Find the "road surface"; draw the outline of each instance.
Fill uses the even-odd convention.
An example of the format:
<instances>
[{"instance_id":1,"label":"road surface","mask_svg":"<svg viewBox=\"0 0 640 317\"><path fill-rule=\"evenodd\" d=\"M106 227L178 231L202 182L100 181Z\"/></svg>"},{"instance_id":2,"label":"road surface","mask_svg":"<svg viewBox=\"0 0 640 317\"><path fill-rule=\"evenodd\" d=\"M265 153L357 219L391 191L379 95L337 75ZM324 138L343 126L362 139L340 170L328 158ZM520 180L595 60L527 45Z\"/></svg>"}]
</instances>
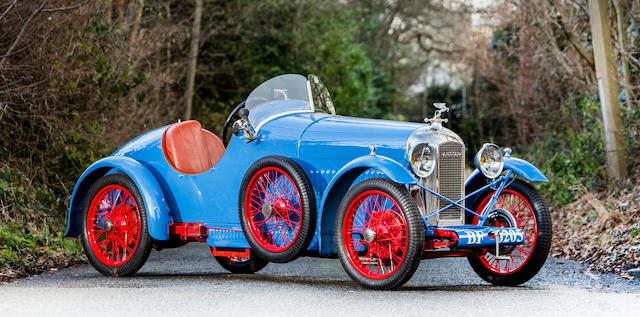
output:
<instances>
[{"instance_id":1,"label":"road surface","mask_svg":"<svg viewBox=\"0 0 640 317\"><path fill-rule=\"evenodd\" d=\"M581 265L572 261L549 258L541 272L532 280L520 287L494 287L478 278L464 259L454 258L425 260L409 283L397 291L371 291L361 289L349 279L337 259L302 258L287 264L270 264L262 271L253 275L228 275L210 255L208 247L194 243L181 248L153 252L145 265L135 276L122 278L103 277L88 265L77 266L20 280L0 287L0 316L204 316L310 316L423 316L449 314L468 316L479 314L506 314L513 316L640 316L640 282L617 279L615 275L590 273Z\"/></svg>"}]
</instances>

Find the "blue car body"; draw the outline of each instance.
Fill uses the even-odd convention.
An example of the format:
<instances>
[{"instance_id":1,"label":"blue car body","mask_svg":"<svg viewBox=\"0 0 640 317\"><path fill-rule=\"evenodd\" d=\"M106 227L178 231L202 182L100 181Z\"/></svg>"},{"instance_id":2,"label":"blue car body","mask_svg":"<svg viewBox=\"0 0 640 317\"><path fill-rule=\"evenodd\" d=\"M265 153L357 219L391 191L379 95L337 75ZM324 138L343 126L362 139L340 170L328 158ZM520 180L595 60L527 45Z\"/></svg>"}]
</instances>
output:
<instances>
[{"instance_id":1,"label":"blue car body","mask_svg":"<svg viewBox=\"0 0 640 317\"><path fill-rule=\"evenodd\" d=\"M206 242L213 247L250 248L243 234L238 213L238 199L243 176L252 164L261 158L272 155L285 156L295 161L304 171L311 182L315 195L318 215L315 234L308 249L324 256L334 256L333 229L337 207L346 191L354 184L361 180L372 177L386 177L400 184L415 185L418 181L407 166L405 155L407 138L424 124L347 117L315 112L290 114L273 119L262 126L255 140L249 143L243 135L234 135L221 159L212 169L197 175L183 174L173 169L167 162L162 152L161 141L166 126L146 133L134 139L120 148L111 155L92 164L82 175L75 186L70 203L66 236L78 236L81 230L80 215L88 188L101 176L112 173L124 173L130 176L140 190L146 207L149 233L155 240L166 240L170 239L169 226L172 222L191 222L204 223L209 231ZM505 160L505 167L530 181L546 181L544 175L532 165L522 160L510 158ZM467 180L468 185L474 178L483 177L477 170Z\"/></svg>"}]
</instances>

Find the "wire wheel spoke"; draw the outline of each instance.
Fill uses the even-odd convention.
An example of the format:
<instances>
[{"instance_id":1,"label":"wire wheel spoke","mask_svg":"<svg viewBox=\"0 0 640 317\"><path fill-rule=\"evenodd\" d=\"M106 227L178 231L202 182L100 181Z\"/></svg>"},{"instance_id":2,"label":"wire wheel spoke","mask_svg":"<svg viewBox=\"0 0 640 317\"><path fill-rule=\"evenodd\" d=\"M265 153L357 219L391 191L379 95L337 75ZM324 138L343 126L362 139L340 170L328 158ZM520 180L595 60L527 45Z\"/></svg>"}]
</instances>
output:
<instances>
[{"instance_id":1,"label":"wire wheel spoke","mask_svg":"<svg viewBox=\"0 0 640 317\"><path fill-rule=\"evenodd\" d=\"M299 191L292 178L280 168L274 167L265 167L257 172L249 183L245 200L245 214L250 232L258 244L270 252L280 252L286 250L295 242L300 230L302 221L301 198Z\"/></svg>"},{"instance_id":2,"label":"wire wheel spoke","mask_svg":"<svg viewBox=\"0 0 640 317\"><path fill-rule=\"evenodd\" d=\"M372 279L383 279L395 273L404 260L408 244L408 229L406 221L397 202L387 193L377 190L369 190L362 193L352 201L343 220L342 234L344 247L351 265L363 276Z\"/></svg>"},{"instance_id":3,"label":"wire wheel spoke","mask_svg":"<svg viewBox=\"0 0 640 317\"><path fill-rule=\"evenodd\" d=\"M498 274L511 274L521 269L528 261L535 246L537 237L537 223L535 214L531 205L523 195L516 191L509 189L504 189L496 200L494 207L496 209L500 208L509 212L515 220L516 226L523 231L525 239L523 244L513 247L508 255L501 252L502 257L507 255L508 259L499 259L489 252L479 258L484 266L492 272ZM477 210L480 213L485 214L489 211L486 210L491 199L495 193L493 193L485 198L480 204ZM473 224L478 224L478 218L475 218Z\"/></svg>"},{"instance_id":4,"label":"wire wheel spoke","mask_svg":"<svg viewBox=\"0 0 640 317\"><path fill-rule=\"evenodd\" d=\"M104 187L93 198L87 214L87 232L88 242L94 255L103 263L110 266L119 266L127 262L133 255L139 243L141 228L140 212L132 195L127 189L119 185L113 184Z\"/></svg>"}]
</instances>

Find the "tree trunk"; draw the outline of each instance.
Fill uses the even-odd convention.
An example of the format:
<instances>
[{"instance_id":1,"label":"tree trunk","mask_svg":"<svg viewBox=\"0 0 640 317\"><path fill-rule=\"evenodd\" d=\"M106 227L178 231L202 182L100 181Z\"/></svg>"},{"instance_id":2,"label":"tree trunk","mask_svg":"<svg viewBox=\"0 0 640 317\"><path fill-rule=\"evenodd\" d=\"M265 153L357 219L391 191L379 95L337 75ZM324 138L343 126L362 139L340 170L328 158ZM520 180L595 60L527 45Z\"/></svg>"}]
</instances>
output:
<instances>
[{"instance_id":1,"label":"tree trunk","mask_svg":"<svg viewBox=\"0 0 640 317\"><path fill-rule=\"evenodd\" d=\"M617 72L614 61L612 45L612 40L607 10L607 4L605 0L589 0L590 19L596 68L596 73L603 119L603 127L604 131L608 166L608 177L615 179L627 177L627 173L621 121L620 108L617 98L618 94L618 90L616 78Z\"/></svg>"},{"instance_id":2,"label":"tree trunk","mask_svg":"<svg viewBox=\"0 0 640 317\"><path fill-rule=\"evenodd\" d=\"M622 68L623 82L623 88L625 92L626 98L626 105L629 110L632 105L632 101L635 99L631 89L629 68L629 64L627 56L626 39L625 28L623 14L620 4L619 0L614 0L613 2L616 13L618 40L618 44L620 48L620 60Z\"/></svg>"},{"instance_id":3,"label":"tree trunk","mask_svg":"<svg viewBox=\"0 0 640 317\"><path fill-rule=\"evenodd\" d=\"M185 120L190 120L192 113L192 107L196 70L197 60L199 43L201 19L203 2L202 0L196 0L196 3L194 15L194 20L192 30L189 63L187 71L187 85L185 95Z\"/></svg>"},{"instance_id":4,"label":"tree trunk","mask_svg":"<svg viewBox=\"0 0 640 317\"><path fill-rule=\"evenodd\" d=\"M137 0L136 3L136 8L133 21L132 23L132 27L131 32L129 38L129 43L132 43L136 41L138 36L142 14L143 12L144 0Z\"/></svg>"},{"instance_id":5,"label":"tree trunk","mask_svg":"<svg viewBox=\"0 0 640 317\"><path fill-rule=\"evenodd\" d=\"M125 0L117 0L116 8L117 12L117 21L120 25L120 29L124 31L126 24L126 7Z\"/></svg>"},{"instance_id":6,"label":"tree trunk","mask_svg":"<svg viewBox=\"0 0 640 317\"><path fill-rule=\"evenodd\" d=\"M166 69L168 70L170 69L172 56L171 55L171 37L170 33L168 33L166 39ZM167 21L171 21L171 11L170 4L168 3L166 4L165 5L166 15ZM171 86L166 84L166 88L165 92L167 100L171 95Z\"/></svg>"},{"instance_id":7,"label":"tree trunk","mask_svg":"<svg viewBox=\"0 0 640 317\"><path fill-rule=\"evenodd\" d=\"M112 20L111 18L112 10L112 0L106 0L105 3L104 14L106 23L110 24Z\"/></svg>"}]
</instances>

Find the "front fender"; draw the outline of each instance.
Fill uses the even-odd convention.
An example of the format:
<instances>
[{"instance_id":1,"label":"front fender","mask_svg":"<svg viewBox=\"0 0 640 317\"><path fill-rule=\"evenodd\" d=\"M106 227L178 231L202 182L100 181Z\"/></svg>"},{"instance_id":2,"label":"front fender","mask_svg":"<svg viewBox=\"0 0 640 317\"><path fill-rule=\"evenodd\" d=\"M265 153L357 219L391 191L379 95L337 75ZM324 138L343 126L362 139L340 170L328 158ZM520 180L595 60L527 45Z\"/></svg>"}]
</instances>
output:
<instances>
[{"instance_id":1,"label":"front fender","mask_svg":"<svg viewBox=\"0 0 640 317\"><path fill-rule=\"evenodd\" d=\"M79 236L81 229L81 215L85 197L89 189L96 180L112 171L122 172L130 177L136 185L142 196L146 211L148 227L148 231L152 238L159 240L169 240L169 232L170 212L163 192L158 182L153 174L144 166L139 162L131 158L122 156L110 156L99 160L90 166L80 177L73 191L70 203L68 217L68 223L65 236L75 237Z\"/></svg>"},{"instance_id":2,"label":"front fender","mask_svg":"<svg viewBox=\"0 0 640 317\"><path fill-rule=\"evenodd\" d=\"M518 158L508 157L504 157L504 170L510 170L514 172L526 180L534 182L550 182L546 177L540 170L530 163L524 160ZM484 178L484 175L476 168L471 175L466 179L465 187L467 187L479 178Z\"/></svg>"},{"instance_id":3,"label":"front fender","mask_svg":"<svg viewBox=\"0 0 640 317\"><path fill-rule=\"evenodd\" d=\"M406 168L394 160L385 156L373 155L365 155L367 156L362 156L351 161L342 167L336 174L329 183L328 188L331 188L340 177L349 171L358 168L375 168L382 172L393 181L400 184L414 184L418 182L409 172Z\"/></svg>"},{"instance_id":4,"label":"front fender","mask_svg":"<svg viewBox=\"0 0 640 317\"><path fill-rule=\"evenodd\" d=\"M388 178L395 182L402 184L414 184L418 182L409 172L406 168L392 159L384 156L372 155L368 155L354 159L342 167L333 177L328 184L322 198L320 205L322 208L322 216L318 224L321 229L320 250L321 254L327 256L335 253L335 246L333 242L333 230L338 207L343 197L355 180L363 173L370 168L374 168L385 174Z\"/></svg>"}]
</instances>

